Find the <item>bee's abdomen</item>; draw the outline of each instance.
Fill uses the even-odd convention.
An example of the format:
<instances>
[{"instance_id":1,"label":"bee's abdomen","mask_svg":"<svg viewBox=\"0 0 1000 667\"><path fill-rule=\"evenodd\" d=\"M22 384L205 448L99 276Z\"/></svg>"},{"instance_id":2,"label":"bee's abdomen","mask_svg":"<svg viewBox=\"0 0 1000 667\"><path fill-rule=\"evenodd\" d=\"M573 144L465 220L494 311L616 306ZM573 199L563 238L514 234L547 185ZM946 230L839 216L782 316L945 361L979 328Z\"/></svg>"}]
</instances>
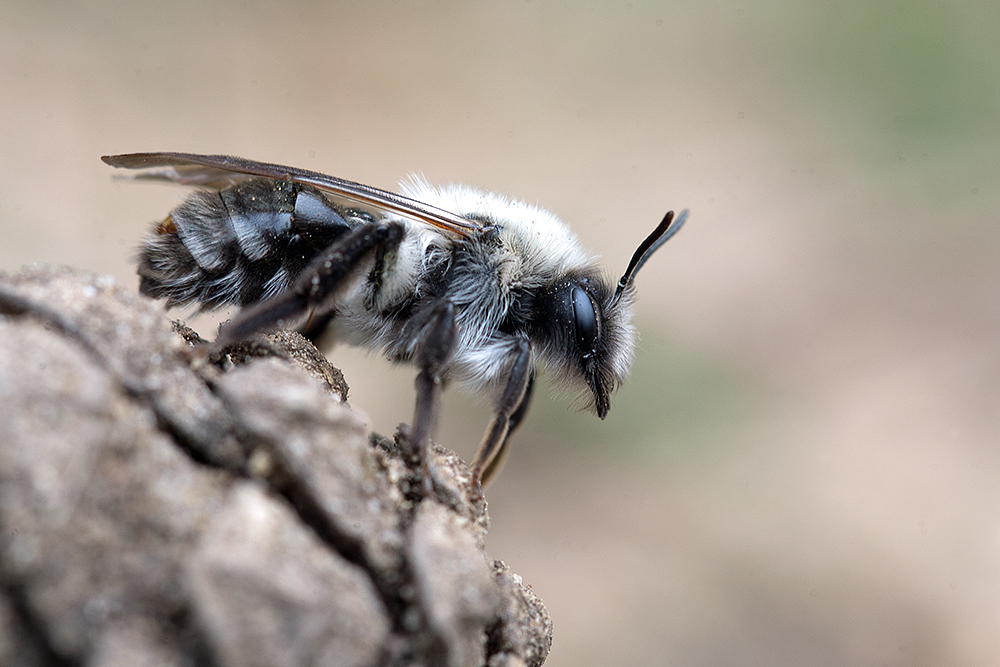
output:
<instances>
[{"instance_id":1,"label":"bee's abdomen","mask_svg":"<svg viewBox=\"0 0 1000 667\"><path fill-rule=\"evenodd\" d=\"M200 191L193 194L158 225L141 247L139 260L140 290L148 296L165 299L169 306L199 303L205 308L233 305L247 305L284 291L318 253L351 228L344 212L335 207L316 189L288 182L265 179L252 179L220 191Z\"/></svg>"}]
</instances>

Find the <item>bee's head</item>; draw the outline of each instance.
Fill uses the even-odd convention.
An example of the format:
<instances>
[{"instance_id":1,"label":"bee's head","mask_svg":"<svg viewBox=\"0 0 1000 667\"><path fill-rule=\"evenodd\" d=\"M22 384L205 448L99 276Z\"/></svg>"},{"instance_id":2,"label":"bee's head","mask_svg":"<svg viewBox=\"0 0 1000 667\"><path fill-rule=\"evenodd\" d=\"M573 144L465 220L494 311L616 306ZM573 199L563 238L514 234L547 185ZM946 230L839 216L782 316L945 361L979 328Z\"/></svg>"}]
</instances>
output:
<instances>
[{"instance_id":1,"label":"bee's head","mask_svg":"<svg viewBox=\"0 0 1000 667\"><path fill-rule=\"evenodd\" d=\"M585 270L567 275L550 286L540 297L549 316L544 336L546 340L543 353L558 378L567 381L582 379L591 393L590 406L602 420L610 410L610 395L628 374L634 353L635 330L631 323L631 306L634 296L633 277L651 255L680 229L687 217L686 209L675 221L673 212L668 212L661 223L637 249L626 271L613 289L596 271Z\"/></svg>"}]
</instances>

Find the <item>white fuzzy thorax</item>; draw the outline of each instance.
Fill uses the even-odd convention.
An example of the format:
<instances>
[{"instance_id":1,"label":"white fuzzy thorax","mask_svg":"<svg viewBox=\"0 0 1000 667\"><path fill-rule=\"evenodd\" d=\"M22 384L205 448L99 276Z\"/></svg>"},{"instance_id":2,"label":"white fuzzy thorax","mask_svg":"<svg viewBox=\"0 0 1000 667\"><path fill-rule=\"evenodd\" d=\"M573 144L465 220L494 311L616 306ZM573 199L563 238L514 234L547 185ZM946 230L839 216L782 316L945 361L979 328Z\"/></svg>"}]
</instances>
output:
<instances>
[{"instance_id":1,"label":"white fuzzy thorax","mask_svg":"<svg viewBox=\"0 0 1000 667\"><path fill-rule=\"evenodd\" d=\"M552 213L533 205L461 185L433 186L413 175L401 185L401 194L466 218L498 226L500 245L489 253L495 284L451 284L448 297L456 304L458 339L450 368L450 377L474 392L495 396L502 390L515 356L517 341L494 334L520 288L541 286L572 272L594 268L597 259L584 250L571 230ZM434 227L390 214L386 217L404 222L407 232L390 269L385 273L377 307L402 301L419 288L419 278L436 258L450 255L453 244L462 241ZM362 282L345 294L334 323L336 337L343 341L385 351L400 352L390 322L374 320L366 306ZM610 362L619 381L628 373L634 345L634 331L629 322L629 300L625 299L616 322L620 334ZM578 378L562 359L546 359L559 384L579 387ZM417 340L406 340L406 354L413 354ZM546 357L545 350L535 349L534 356Z\"/></svg>"}]
</instances>

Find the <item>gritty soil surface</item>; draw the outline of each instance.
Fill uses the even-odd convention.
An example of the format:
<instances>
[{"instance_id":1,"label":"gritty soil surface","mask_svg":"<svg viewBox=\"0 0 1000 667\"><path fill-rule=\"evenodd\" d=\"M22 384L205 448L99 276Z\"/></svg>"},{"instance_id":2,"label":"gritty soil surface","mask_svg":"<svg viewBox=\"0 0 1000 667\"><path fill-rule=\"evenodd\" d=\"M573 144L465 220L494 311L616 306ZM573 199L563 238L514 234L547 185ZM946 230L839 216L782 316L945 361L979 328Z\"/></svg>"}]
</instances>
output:
<instances>
[{"instance_id":1,"label":"gritty soil surface","mask_svg":"<svg viewBox=\"0 0 1000 667\"><path fill-rule=\"evenodd\" d=\"M198 333L169 320L162 308L105 278L64 269L37 268L0 277L0 585L0 665L121 665L541 665L551 644L551 623L543 603L503 563L485 557L486 504L457 455L436 447L433 463L450 488L425 498L419 466L402 429L391 439L371 434L347 405L345 380L304 337L280 331L221 354L209 354Z\"/></svg>"}]
</instances>

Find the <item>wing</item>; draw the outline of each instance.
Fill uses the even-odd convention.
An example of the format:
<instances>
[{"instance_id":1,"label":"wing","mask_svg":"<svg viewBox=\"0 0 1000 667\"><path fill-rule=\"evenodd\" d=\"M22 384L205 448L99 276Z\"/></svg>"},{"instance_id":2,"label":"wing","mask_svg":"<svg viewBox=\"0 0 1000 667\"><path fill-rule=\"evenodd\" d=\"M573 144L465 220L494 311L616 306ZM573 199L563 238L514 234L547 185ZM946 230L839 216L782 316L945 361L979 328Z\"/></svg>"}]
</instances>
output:
<instances>
[{"instance_id":1,"label":"wing","mask_svg":"<svg viewBox=\"0 0 1000 667\"><path fill-rule=\"evenodd\" d=\"M220 189L239 181L254 176L283 180L311 186L352 202L395 213L465 237L471 236L481 229L480 225L449 212L401 195L366 185L312 171L229 156L162 152L103 156L101 160L112 167L147 170L138 177L173 181L184 184Z\"/></svg>"}]
</instances>

